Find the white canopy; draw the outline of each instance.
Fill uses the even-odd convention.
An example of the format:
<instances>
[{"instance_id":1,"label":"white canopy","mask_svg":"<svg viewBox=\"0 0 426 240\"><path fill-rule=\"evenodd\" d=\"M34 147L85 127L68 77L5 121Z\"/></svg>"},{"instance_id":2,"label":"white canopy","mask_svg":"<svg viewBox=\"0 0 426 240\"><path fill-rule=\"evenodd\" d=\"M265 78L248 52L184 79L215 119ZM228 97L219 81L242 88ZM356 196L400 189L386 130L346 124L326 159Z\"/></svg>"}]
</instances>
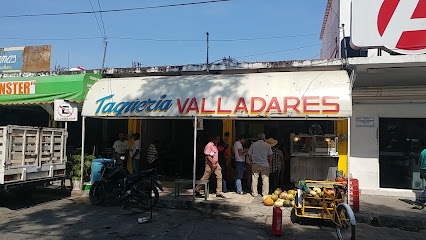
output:
<instances>
[{"instance_id":1,"label":"white canopy","mask_svg":"<svg viewBox=\"0 0 426 240\"><path fill-rule=\"evenodd\" d=\"M315 118L336 117L350 117L352 112L350 80L346 71L308 71L306 72L283 72L222 75L160 76L156 77L111 78L97 81L88 92L83 106L82 115L88 117L132 118L161 117L174 118L191 117L224 117L228 118L265 117L311 117Z\"/></svg>"}]
</instances>

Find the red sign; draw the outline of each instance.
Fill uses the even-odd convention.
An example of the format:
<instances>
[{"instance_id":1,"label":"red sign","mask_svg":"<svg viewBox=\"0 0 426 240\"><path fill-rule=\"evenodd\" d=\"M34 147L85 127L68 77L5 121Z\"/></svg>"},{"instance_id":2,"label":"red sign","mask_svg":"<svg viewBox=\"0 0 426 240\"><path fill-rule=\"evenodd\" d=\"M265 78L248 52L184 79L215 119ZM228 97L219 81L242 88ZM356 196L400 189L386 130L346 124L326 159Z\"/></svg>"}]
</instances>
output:
<instances>
[{"instance_id":1,"label":"red sign","mask_svg":"<svg viewBox=\"0 0 426 240\"><path fill-rule=\"evenodd\" d=\"M426 53L426 0L380 0L376 1L366 0L358 0L352 2L352 19L351 36L352 44L358 47L367 48L384 47L395 52L406 54L421 54Z\"/></svg>"},{"instance_id":2,"label":"red sign","mask_svg":"<svg viewBox=\"0 0 426 240\"><path fill-rule=\"evenodd\" d=\"M398 49L407 50L417 50L426 49L426 25L425 29L421 30L407 31L403 31L395 47ZM382 5L379 12L378 17L377 24L380 36L384 37L383 36L393 16L394 16L398 6L402 2L399 0L385 0ZM426 0L419 0L415 9L410 19L415 19L426 18ZM399 8L399 11L403 11L403 8Z\"/></svg>"}]
</instances>

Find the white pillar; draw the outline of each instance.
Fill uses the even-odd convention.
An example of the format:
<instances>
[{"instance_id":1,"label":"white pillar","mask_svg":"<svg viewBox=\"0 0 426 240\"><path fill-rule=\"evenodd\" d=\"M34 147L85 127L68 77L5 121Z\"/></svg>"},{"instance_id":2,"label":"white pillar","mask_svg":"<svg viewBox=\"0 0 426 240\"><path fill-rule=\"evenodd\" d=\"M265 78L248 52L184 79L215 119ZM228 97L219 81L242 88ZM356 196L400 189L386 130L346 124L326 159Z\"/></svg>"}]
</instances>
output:
<instances>
[{"instance_id":1,"label":"white pillar","mask_svg":"<svg viewBox=\"0 0 426 240\"><path fill-rule=\"evenodd\" d=\"M195 116L194 119L194 147L193 164L193 197L195 200L195 191L196 171L196 153L197 147L196 149L197 132L197 116Z\"/></svg>"},{"instance_id":2,"label":"white pillar","mask_svg":"<svg viewBox=\"0 0 426 240\"><path fill-rule=\"evenodd\" d=\"M82 138L81 155L81 175L80 182L82 190L83 190L83 180L84 162L84 157L85 135L85 116L82 116Z\"/></svg>"},{"instance_id":3,"label":"white pillar","mask_svg":"<svg viewBox=\"0 0 426 240\"><path fill-rule=\"evenodd\" d=\"M348 181L347 185L348 189L348 204L349 204L351 192L350 191L351 183L350 179L351 177L350 168L350 164L351 146L351 118L348 118L348 128L347 145L348 143L347 150L347 177Z\"/></svg>"}]
</instances>

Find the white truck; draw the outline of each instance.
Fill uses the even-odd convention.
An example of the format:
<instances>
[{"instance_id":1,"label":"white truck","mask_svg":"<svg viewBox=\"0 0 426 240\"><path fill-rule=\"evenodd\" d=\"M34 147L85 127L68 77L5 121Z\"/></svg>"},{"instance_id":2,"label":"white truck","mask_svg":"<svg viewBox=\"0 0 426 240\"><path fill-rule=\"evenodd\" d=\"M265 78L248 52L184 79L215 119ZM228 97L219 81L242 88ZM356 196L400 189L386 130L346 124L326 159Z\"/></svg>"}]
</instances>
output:
<instances>
[{"instance_id":1,"label":"white truck","mask_svg":"<svg viewBox=\"0 0 426 240\"><path fill-rule=\"evenodd\" d=\"M67 159L66 150L66 145L68 133L66 129L58 128L47 128L10 125L6 126L0 126L0 191L6 191L14 189L31 189L35 186L44 184L56 180L64 180L66 173L66 163Z\"/></svg>"}]
</instances>

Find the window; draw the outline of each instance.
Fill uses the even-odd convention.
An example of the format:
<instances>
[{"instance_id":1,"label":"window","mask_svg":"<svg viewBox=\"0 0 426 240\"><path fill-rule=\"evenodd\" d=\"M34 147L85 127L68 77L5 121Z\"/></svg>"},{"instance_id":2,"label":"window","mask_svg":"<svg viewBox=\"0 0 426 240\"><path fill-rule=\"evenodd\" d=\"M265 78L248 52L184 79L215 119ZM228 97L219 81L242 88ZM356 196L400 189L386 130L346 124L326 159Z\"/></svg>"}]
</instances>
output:
<instances>
[{"instance_id":1,"label":"window","mask_svg":"<svg viewBox=\"0 0 426 240\"><path fill-rule=\"evenodd\" d=\"M380 187L385 188L414 189L419 189L423 186L420 180L417 176L419 171L417 163L419 154L425 146L425 129L426 119L408 119L386 118L380 118L379 125L379 154L380 176Z\"/></svg>"}]
</instances>

